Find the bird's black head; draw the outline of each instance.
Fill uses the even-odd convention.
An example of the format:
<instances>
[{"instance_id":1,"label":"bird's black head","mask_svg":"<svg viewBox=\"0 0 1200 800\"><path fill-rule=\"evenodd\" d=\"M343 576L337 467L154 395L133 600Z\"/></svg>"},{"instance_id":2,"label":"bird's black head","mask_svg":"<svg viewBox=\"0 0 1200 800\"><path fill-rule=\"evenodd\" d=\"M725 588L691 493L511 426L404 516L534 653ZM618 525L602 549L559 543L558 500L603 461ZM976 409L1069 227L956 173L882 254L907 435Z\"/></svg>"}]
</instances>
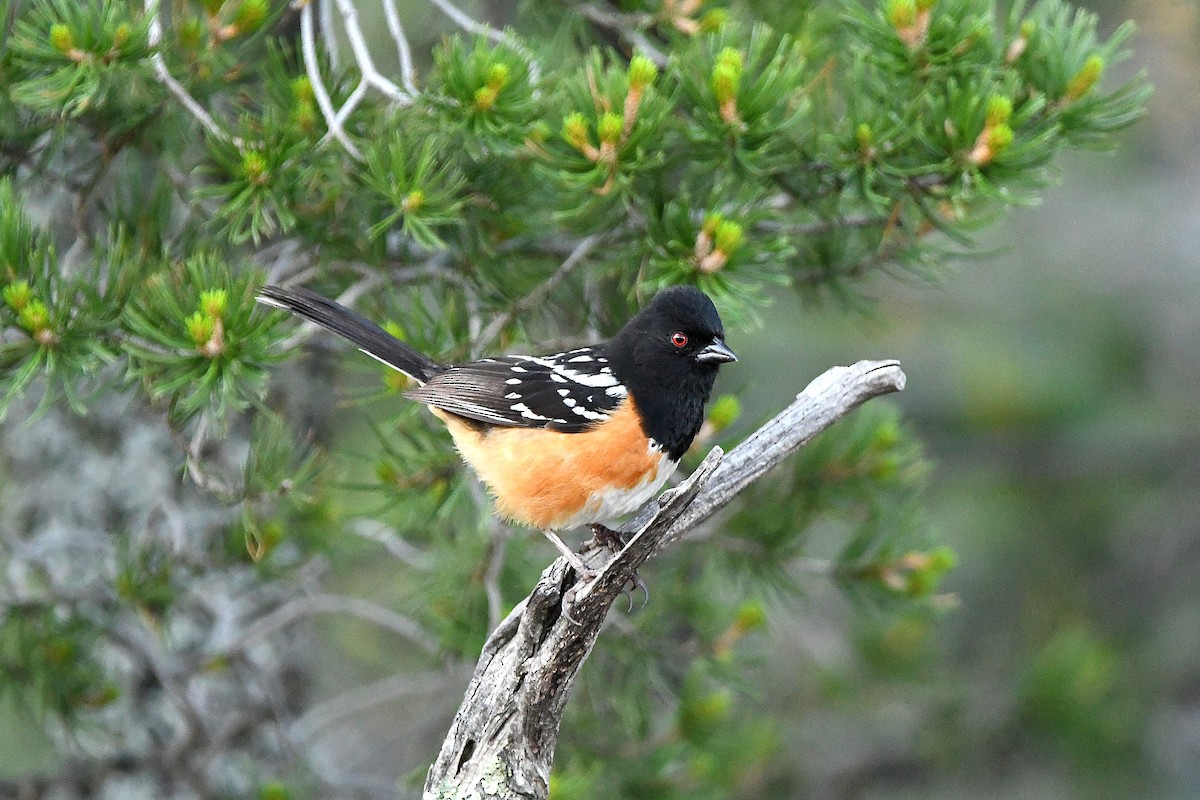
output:
<instances>
[{"instance_id":1,"label":"bird's black head","mask_svg":"<svg viewBox=\"0 0 1200 800\"><path fill-rule=\"evenodd\" d=\"M719 365L737 358L723 341L724 333L720 318L709 296L692 287L679 286L663 290L622 328L609 344L609 360L616 375L628 389L641 413L645 433L659 443L673 459L679 459L690 446L704 419L704 406L711 393Z\"/></svg>"}]
</instances>

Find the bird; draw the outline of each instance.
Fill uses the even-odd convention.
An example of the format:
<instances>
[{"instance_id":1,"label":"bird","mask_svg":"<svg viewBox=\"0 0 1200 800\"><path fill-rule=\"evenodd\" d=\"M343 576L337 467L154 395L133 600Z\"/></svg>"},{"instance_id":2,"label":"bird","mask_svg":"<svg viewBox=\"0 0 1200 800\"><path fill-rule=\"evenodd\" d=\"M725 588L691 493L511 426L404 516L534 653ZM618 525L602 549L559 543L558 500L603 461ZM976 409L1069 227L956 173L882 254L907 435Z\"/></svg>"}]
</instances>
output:
<instances>
[{"instance_id":1,"label":"bird","mask_svg":"<svg viewBox=\"0 0 1200 800\"><path fill-rule=\"evenodd\" d=\"M607 524L636 510L661 489L699 433L720 365L738 360L724 340L723 323L710 297L692 286L673 286L660 291L606 342L546 355L505 355L456 364L437 362L350 309L305 288L265 285L257 295L258 302L285 310L351 341L360 351L411 378L418 385L405 396L426 405L446 426L461 457L488 488L499 516L542 532L584 581L594 575L557 533L586 525L611 536Z\"/></svg>"}]
</instances>

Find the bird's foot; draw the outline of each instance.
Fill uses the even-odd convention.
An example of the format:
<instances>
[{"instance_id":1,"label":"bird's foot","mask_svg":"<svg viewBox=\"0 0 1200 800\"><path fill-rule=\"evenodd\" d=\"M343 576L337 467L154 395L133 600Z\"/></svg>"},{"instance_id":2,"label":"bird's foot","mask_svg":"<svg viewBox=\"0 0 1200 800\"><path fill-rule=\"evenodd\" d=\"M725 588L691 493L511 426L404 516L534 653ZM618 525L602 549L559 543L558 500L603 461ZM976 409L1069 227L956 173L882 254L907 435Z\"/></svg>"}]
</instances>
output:
<instances>
[{"instance_id":1,"label":"bird's foot","mask_svg":"<svg viewBox=\"0 0 1200 800\"><path fill-rule=\"evenodd\" d=\"M593 534L593 543L597 546L602 546L614 553L619 553L628 543L631 537L631 533L613 529L598 523L589 526ZM634 605L633 595L640 589L644 596L642 607L648 603L649 595L647 586L635 571L622 591L629 596L628 612L632 612Z\"/></svg>"},{"instance_id":2,"label":"bird's foot","mask_svg":"<svg viewBox=\"0 0 1200 800\"><path fill-rule=\"evenodd\" d=\"M609 528L601 524L596 523L589 526L593 534L593 540L589 544L593 543L597 546L602 546L614 553L620 552L629 541L629 533Z\"/></svg>"}]
</instances>

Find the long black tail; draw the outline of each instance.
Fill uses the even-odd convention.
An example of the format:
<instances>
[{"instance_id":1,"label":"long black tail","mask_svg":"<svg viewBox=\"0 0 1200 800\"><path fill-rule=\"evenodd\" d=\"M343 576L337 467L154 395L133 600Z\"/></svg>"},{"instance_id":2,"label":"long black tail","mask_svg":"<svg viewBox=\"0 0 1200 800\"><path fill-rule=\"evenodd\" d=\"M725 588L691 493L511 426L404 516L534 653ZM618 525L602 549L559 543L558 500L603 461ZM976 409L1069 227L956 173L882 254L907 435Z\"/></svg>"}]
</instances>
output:
<instances>
[{"instance_id":1,"label":"long black tail","mask_svg":"<svg viewBox=\"0 0 1200 800\"><path fill-rule=\"evenodd\" d=\"M303 288L291 289L268 285L263 287L257 297L259 302L292 312L349 340L363 352L391 367L423 383L433 376L447 370L446 366L438 363L386 332L377 325L333 301Z\"/></svg>"}]
</instances>

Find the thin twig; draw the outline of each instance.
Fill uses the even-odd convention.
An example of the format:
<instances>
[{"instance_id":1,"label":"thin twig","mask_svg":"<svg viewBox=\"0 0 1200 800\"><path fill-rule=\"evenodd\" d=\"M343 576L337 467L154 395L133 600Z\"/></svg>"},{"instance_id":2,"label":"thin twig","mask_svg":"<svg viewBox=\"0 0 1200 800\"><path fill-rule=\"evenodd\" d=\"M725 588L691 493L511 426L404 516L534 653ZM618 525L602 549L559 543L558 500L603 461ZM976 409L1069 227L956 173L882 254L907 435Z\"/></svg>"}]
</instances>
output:
<instances>
[{"instance_id":1,"label":"thin twig","mask_svg":"<svg viewBox=\"0 0 1200 800\"><path fill-rule=\"evenodd\" d=\"M330 135L334 136L352 157L359 161L363 160L362 153L346 134L334 110L332 102L322 78L316 51L312 4L310 3L303 7L301 14L301 39L303 59L314 97L325 120Z\"/></svg>"},{"instance_id":2,"label":"thin twig","mask_svg":"<svg viewBox=\"0 0 1200 800\"><path fill-rule=\"evenodd\" d=\"M336 123L339 128L343 126L345 121L358 105L365 96L369 88L369 83L364 79L362 79L348 97L346 101L340 109L336 113L334 118Z\"/></svg>"},{"instance_id":3,"label":"thin twig","mask_svg":"<svg viewBox=\"0 0 1200 800\"><path fill-rule=\"evenodd\" d=\"M540 83L540 68L537 61L532 52L511 35L504 31L498 30L467 15L448 0L428 0L433 5L458 26L471 33L483 36L494 42L506 44L525 58L529 66L531 83L536 84Z\"/></svg>"},{"instance_id":4,"label":"thin twig","mask_svg":"<svg viewBox=\"0 0 1200 800\"><path fill-rule=\"evenodd\" d=\"M162 52L156 49L150 58L157 78L191 115L212 135L220 141L231 143L241 149L244 145L243 140L225 131L214 119L171 74ZM157 48L161 40L162 28L159 16L159 0L145 0L144 9L149 22L148 33L148 42L151 48Z\"/></svg>"},{"instance_id":5,"label":"thin twig","mask_svg":"<svg viewBox=\"0 0 1200 800\"><path fill-rule=\"evenodd\" d=\"M887 225L889 218L885 215L864 214L830 218L806 224L793 224L770 221L760 222L756 229L771 233L779 233L799 237L820 235L846 229L877 227Z\"/></svg>"},{"instance_id":6,"label":"thin twig","mask_svg":"<svg viewBox=\"0 0 1200 800\"><path fill-rule=\"evenodd\" d=\"M493 516L486 565L483 577L483 583L488 605L488 630L494 629L499 623L502 617L503 599L499 584L508 546L512 533L511 529Z\"/></svg>"},{"instance_id":7,"label":"thin twig","mask_svg":"<svg viewBox=\"0 0 1200 800\"><path fill-rule=\"evenodd\" d=\"M574 6L581 16L599 27L612 31L653 61L660 69L666 66L668 59L666 54L649 40L642 30L649 27L653 21L653 16L645 13L622 13L615 10L602 8L590 3L582 3Z\"/></svg>"},{"instance_id":8,"label":"thin twig","mask_svg":"<svg viewBox=\"0 0 1200 800\"><path fill-rule=\"evenodd\" d=\"M330 66L335 72L340 66L340 48L333 22L332 7L332 0L320 0L319 12L321 16L319 20L322 40Z\"/></svg>"},{"instance_id":9,"label":"thin twig","mask_svg":"<svg viewBox=\"0 0 1200 800\"><path fill-rule=\"evenodd\" d=\"M397 46L399 63L401 71L401 81L405 89L410 95L415 97L418 93L415 82L415 72L410 45L404 32L396 6L395 0L383 0L386 21L391 35Z\"/></svg>"},{"instance_id":10,"label":"thin twig","mask_svg":"<svg viewBox=\"0 0 1200 800\"><path fill-rule=\"evenodd\" d=\"M593 234L580 240L556 271L545 281L516 303L504 314L492 321L475 341L480 346L486 346L495 340L503 330L519 316L540 305L553 289L575 269L606 236L606 234Z\"/></svg>"},{"instance_id":11,"label":"thin twig","mask_svg":"<svg viewBox=\"0 0 1200 800\"><path fill-rule=\"evenodd\" d=\"M336 0L343 24L359 69L366 80L398 104L404 106L411 105L412 97L393 82L380 73L376 68L365 41L365 38L358 20L357 10L353 0Z\"/></svg>"},{"instance_id":12,"label":"thin twig","mask_svg":"<svg viewBox=\"0 0 1200 800\"><path fill-rule=\"evenodd\" d=\"M411 544L397 533L393 528L377 520L359 519L351 522L349 527L351 531L362 537L378 543L391 555L409 567L420 570L428 570L432 562L428 554Z\"/></svg>"},{"instance_id":13,"label":"thin twig","mask_svg":"<svg viewBox=\"0 0 1200 800\"><path fill-rule=\"evenodd\" d=\"M410 695L432 693L444 687L456 675L446 672L432 672L423 674L399 673L367 685L358 687L311 707L289 726L289 734L297 741L311 740L316 733L347 718L354 717L372 708Z\"/></svg>"},{"instance_id":14,"label":"thin twig","mask_svg":"<svg viewBox=\"0 0 1200 800\"><path fill-rule=\"evenodd\" d=\"M243 651L260 639L301 619L318 614L343 614L360 618L392 631L416 644L431 655L437 653L439 648L437 641L425 631L411 618L361 598L332 594L313 594L290 601L254 622L235 641L225 648L224 652L236 652Z\"/></svg>"}]
</instances>

